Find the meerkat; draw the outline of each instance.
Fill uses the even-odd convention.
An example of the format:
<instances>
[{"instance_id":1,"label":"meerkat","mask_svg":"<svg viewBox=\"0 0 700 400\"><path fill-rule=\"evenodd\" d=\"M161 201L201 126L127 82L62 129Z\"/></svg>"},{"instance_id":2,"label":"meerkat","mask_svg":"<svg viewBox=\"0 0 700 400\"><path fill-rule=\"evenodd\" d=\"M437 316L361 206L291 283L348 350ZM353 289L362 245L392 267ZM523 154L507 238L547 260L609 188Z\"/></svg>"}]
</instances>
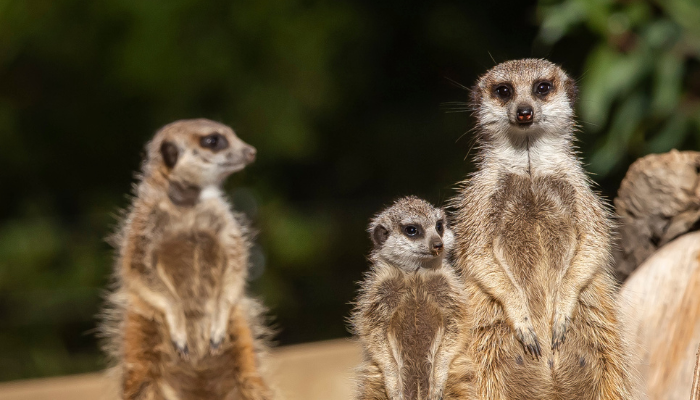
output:
<instances>
[{"instance_id":1,"label":"meerkat","mask_svg":"<svg viewBox=\"0 0 700 400\"><path fill-rule=\"evenodd\" d=\"M611 221L608 206L591 189L591 184L573 148L575 125L573 108L577 91L575 83L559 66L543 59L525 59L501 63L479 78L471 93L472 108L476 119L477 142L480 146L477 171L467 179L452 205L455 209L455 264L464 279L474 319L470 322L474 336L469 349L476 362L476 384L480 399L632 399L629 362L625 357L616 306L616 285L611 272Z\"/></svg>"},{"instance_id":2,"label":"meerkat","mask_svg":"<svg viewBox=\"0 0 700 400\"><path fill-rule=\"evenodd\" d=\"M270 399L273 395L263 376L261 362L266 350L267 331L262 320L262 306L245 294L249 249L249 233L240 216L232 211L220 188L226 178L255 160L256 149L238 138L229 126L204 119L176 121L161 128L147 147L147 152L131 209L113 241L119 251L115 270L116 286L110 297L102 330L108 339L107 348L115 360L123 399L163 400L214 399Z\"/></svg>"},{"instance_id":3,"label":"meerkat","mask_svg":"<svg viewBox=\"0 0 700 400\"><path fill-rule=\"evenodd\" d=\"M399 200L376 216L370 223L369 230L374 246L369 258L372 266L361 285L360 293L351 320L353 330L362 344L365 360L358 372L358 398L362 400L430 400L471 398L471 371L469 361L462 356L466 354L467 332L460 323L467 317L463 286L452 267L446 261L445 255L453 244L453 234L448 228L444 211L416 197L407 197Z\"/></svg>"}]
</instances>

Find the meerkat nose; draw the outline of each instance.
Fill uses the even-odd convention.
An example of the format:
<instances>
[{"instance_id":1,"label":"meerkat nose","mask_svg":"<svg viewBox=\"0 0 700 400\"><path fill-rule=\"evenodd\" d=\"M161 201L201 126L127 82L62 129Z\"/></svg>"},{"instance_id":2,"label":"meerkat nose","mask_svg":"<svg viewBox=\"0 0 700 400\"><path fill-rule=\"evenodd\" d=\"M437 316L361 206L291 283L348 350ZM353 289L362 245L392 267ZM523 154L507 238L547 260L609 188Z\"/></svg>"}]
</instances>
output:
<instances>
[{"instance_id":1,"label":"meerkat nose","mask_svg":"<svg viewBox=\"0 0 700 400\"><path fill-rule=\"evenodd\" d=\"M434 252L438 253L443 250L444 245L443 244L442 240L439 238L434 238L431 243L432 249Z\"/></svg>"},{"instance_id":2,"label":"meerkat nose","mask_svg":"<svg viewBox=\"0 0 700 400\"><path fill-rule=\"evenodd\" d=\"M519 106L517 110L517 121L522 124L528 123L532 123L534 113L531 107L529 106Z\"/></svg>"},{"instance_id":3,"label":"meerkat nose","mask_svg":"<svg viewBox=\"0 0 700 400\"><path fill-rule=\"evenodd\" d=\"M251 163L255 160L257 151L256 150L253 146L248 145L248 146L243 149L243 153L246 161L247 163Z\"/></svg>"}]
</instances>

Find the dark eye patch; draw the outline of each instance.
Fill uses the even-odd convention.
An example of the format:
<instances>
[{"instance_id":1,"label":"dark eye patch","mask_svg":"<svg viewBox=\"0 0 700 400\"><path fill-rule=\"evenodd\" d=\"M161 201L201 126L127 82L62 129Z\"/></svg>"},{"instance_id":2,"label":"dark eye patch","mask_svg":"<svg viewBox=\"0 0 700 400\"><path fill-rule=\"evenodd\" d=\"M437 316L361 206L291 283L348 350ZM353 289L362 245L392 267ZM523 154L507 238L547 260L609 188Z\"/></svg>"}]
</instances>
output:
<instances>
[{"instance_id":1,"label":"dark eye patch","mask_svg":"<svg viewBox=\"0 0 700 400\"><path fill-rule=\"evenodd\" d=\"M513 97L514 91L511 85L507 84L500 84L495 86L494 91L495 96L502 100L508 100Z\"/></svg>"},{"instance_id":2,"label":"dark eye patch","mask_svg":"<svg viewBox=\"0 0 700 400\"><path fill-rule=\"evenodd\" d=\"M405 235L409 237L414 238L422 236L422 230L420 226L416 224L410 224L402 227L402 231Z\"/></svg>"},{"instance_id":3,"label":"dark eye patch","mask_svg":"<svg viewBox=\"0 0 700 400\"><path fill-rule=\"evenodd\" d=\"M441 220L436 223L436 230L439 235L442 236L444 232L444 222Z\"/></svg>"},{"instance_id":4,"label":"dark eye patch","mask_svg":"<svg viewBox=\"0 0 700 400\"><path fill-rule=\"evenodd\" d=\"M540 96L544 96L548 94L553 89L553 85L551 82L547 81L543 81L541 82L535 83L533 89L535 93L536 94Z\"/></svg>"},{"instance_id":5,"label":"dark eye patch","mask_svg":"<svg viewBox=\"0 0 700 400\"><path fill-rule=\"evenodd\" d=\"M215 132L205 136L200 137L200 146L207 149L211 150L215 152L225 149L229 146L228 140L220 133Z\"/></svg>"}]
</instances>

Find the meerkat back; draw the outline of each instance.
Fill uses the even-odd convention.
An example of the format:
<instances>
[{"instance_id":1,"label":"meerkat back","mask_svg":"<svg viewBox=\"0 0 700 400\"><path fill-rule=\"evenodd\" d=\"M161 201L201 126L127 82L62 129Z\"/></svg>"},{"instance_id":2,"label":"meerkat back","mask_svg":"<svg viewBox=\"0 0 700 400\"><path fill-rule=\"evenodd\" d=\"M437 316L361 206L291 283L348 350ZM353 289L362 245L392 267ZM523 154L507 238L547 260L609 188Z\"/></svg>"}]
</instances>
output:
<instances>
[{"instance_id":1,"label":"meerkat back","mask_svg":"<svg viewBox=\"0 0 700 400\"><path fill-rule=\"evenodd\" d=\"M119 253L115 271L115 287L109 301L102 330L107 339L107 349L115 361L123 399L270 399L273 395L264 379L261 362L266 350L265 338L269 335L262 321L263 307L245 294L249 245L249 234L239 216L233 213L220 188L227 175L242 169L255 159L255 149L241 141L229 127L209 120L179 120L162 128L147 146L147 155L131 209L114 241Z\"/></svg>"},{"instance_id":2,"label":"meerkat back","mask_svg":"<svg viewBox=\"0 0 700 400\"><path fill-rule=\"evenodd\" d=\"M407 197L399 200L375 217L369 227L374 246L370 259L373 266L363 282L352 318L353 328L363 347L365 360L358 373L359 399L398 399L407 400L430 399L472 399L471 364L465 358L468 333L459 323L466 318L466 300L463 296L463 288L451 266L444 259L445 253L452 243L452 232L447 229L444 212L415 197Z\"/></svg>"},{"instance_id":3,"label":"meerkat back","mask_svg":"<svg viewBox=\"0 0 700 400\"><path fill-rule=\"evenodd\" d=\"M478 169L465 183L453 204L456 209L456 265L465 278L474 318L471 328L475 335L471 351L478 364L476 378L480 397L486 399L629 399L632 395L628 360L624 354L615 298L615 283L610 272L611 223L607 207L593 191L573 148L575 83L561 68L545 60L527 59L498 64L479 79L472 92L472 104L477 121Z\"/></svg>"}]
</instances>

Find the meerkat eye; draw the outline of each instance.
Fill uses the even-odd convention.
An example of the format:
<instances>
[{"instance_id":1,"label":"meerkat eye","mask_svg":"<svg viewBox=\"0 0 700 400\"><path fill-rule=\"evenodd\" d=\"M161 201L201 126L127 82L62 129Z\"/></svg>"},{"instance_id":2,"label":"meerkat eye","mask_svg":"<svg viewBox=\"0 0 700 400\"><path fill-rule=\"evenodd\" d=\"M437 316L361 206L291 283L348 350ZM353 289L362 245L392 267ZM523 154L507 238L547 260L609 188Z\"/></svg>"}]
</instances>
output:
<instances>
[{"instance_id":1,"label":"meerkat eye","mask_svg":"<svg viewBox=\"0 0 700 400\"><path fill-rule=\"evenodd\" d=\"M413 225L408 225L404 227L404 233L408 236L415 236L419 233L419 229L415 226Z\"/></svg>"},{"instance_id":2,"label":"meerkat eye","mask_svg":"<svg viewBox=\"0 0 700 400\"><path fill-rule=\"evenodd\" d=\"M535 93L539 95L544 95L548 94L551 90L553 85L549 82L541 82L538 84L536 84L535 89Z\"/></svg>"},{"instance_id":3,"label":"meerkat eye","mask_svg":"<svg viewBox=\"0 0 700 400\"><path fill-rule=\"evenodd\" d=\"M222 150L228 147L228 142L226 138L221 134L217 132L201 137L200 142L201 147L209 149L213 151L217 151Z\"/></svg>"},{"instance_id":4,"label":"meerkat eye","mask_svg":"<svg viewBox=\"0 0 700 400\"><path fill-rule=\"evenodd\" d=\"M496 87L494 91L496 95L500 98L504 100L510 99L513 95L513 91L511 87L507 85L500 85Z\"/></svg>"},{"instance_id":5,"label":"meerkat eye","mask_svg":"<svg viewBox=\"0 0 700 400\"><path fill-rule=\"evenodd\" d=\"M439 235L442 236L444 232L444 225L443 221L438 221L436 224L436 230Z\"/></svg>"}]
</instances>

